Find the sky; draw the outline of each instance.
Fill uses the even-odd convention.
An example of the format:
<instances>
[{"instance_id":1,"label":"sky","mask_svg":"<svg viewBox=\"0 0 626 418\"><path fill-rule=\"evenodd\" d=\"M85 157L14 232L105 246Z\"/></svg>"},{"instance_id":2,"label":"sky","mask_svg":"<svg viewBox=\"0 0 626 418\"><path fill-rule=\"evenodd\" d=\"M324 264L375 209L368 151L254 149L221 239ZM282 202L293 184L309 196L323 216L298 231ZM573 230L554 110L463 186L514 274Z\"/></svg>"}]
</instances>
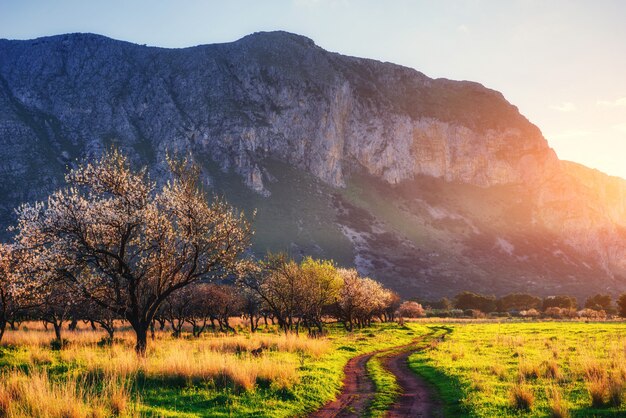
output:
<instances>
[{"instance_id":1,"label":"sky","mask_svg":"<svg viewBox=\"0 0 626 418\"><path fill-rule=\"evenodd\" d=\"M325 49L345 54L392 62L414 68L431 77L478 81L488 87L501 91L528 119L539 127L560 158L582 163L610 174L626 178L626 1L616 0L355 0L231 0L225 1L175 0L115 0L99 1L77 0L0 0L0 38L23 39L72 32L90 32L142 44L175 48L211 43L230 42L256 31L283 30L308 36Z\"/></svg>"}]
</instances>

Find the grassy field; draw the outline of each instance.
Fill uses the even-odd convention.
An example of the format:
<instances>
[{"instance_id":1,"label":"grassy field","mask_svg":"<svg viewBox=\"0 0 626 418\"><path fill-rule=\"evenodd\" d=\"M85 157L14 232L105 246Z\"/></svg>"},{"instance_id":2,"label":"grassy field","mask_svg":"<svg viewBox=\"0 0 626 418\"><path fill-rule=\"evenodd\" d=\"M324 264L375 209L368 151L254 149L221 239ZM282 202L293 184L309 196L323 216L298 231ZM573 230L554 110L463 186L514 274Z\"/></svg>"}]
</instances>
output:
<instances>
[{"instance_id":1,"label":"grassy field","mask_svg":"<svg viewBox=\"0 0 626 418\"><path fill-rule=\"evenodd\" d=\"M505 416L553 417L626 416L626 404L622 403L626 382L626 324L609 322L599 323L569 322L439 322L431 320L404 324L374 324L372 328L348 333L337 325L329 325L330 335L319 339L279 334L272 329L250 335L241 324L236 335L207 334L199 338L173 338L168 332L157 332L145 359L139 361L133 350L132 333L122 329L112 345L101 344L104 333L84 329L64 333L69 342L61 351L51 349L52 331L44 331L40 324L24 324L19 331L8 331L0 348L0 416L98 417L113 416L218 417L280 417L303 416L334 398L341 388L342 369L350 358L363 353L411 344L423 350L409 357L410 367L431 382L441 397L448 416L496 417ZM371 358L366 367L377 390L368 411L371 417L382 417L400 391L394 376L383 367L384 357L394 351L384 351ZM258 357L251 353L262 346L264 352ZM433 337L445 339L433 346Z\"/></svg>"},{"instance_id":2,"label":"grassy field","mask_svg":"<svg viewBox=\"0 0 626 418\"><path fill-rule=\"evenodd\" d=\"M69 344L59 352L50 348L52 333L28 323L25 330L7 332L0 351L0 416L36 416L67 417L118 416L216 417L225 416L276 417L299 416L316 409L334 397L341 387L343 367L350 358L361 353L406 344L430 330L424 325L377 324L366 330L347 333L338 326L331 326L328 338L312 339L302 336L277 334L273 331L249 335L241 328L237 335L206 335L197 339L188 338L174 339L167 333L157 333L145 360L138 361L134 352L131 332L121 331L112 347L98 343L105 334L88 330L65 332ZM265 348L261 356L253 356L251 351L260 347Z\"/></svg>"},{"instance_id":3,"label":"grassy field","mask_svg":"<svg viewBox=\"0 0 626 418\"><path fill-rule=\"evenodd\" d=\"M617 323L551 322L527 323L474 323L450 325L454 331L433 350L415 354L410 357L410 365L413 370L426 377L437 387L447 406L448 416L496 417L513 416L544 417L548 416L559 417L626 416L626 404L622 403L626 379L626 324Z\"/></svg>"}]
</instances>

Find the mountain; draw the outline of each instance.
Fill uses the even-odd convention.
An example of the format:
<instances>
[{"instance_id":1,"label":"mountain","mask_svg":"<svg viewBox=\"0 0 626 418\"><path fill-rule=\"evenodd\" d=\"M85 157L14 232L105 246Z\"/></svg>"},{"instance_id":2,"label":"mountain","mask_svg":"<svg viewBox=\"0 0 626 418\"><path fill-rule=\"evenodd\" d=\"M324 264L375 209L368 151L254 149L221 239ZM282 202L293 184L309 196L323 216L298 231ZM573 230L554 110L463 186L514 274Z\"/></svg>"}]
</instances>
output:
<instances>
[{"instance_id":1,"label":"mountain","mask_svg":"<svg viewBox=\"0 0 626 418\"><path fill-rule=\"evenodd\" d=\"M308 38L284 32L252 33L236 42L175 49L147 47L91 34L69 34L24 41L0 40L0 223L5 227L14 221L13 208L22 202L44 198L50 191L63 185L63 174L77 159L88 158L114 144L128 153L136 164L147 164L158 179L166 153L191 153L204 169L207 184L234 204L249 210L256 208L254 250L260 255L269 249L336 259L341 265L352 265L407 296L440 297L466 289L499 294L518 290L544 294L569 293L582 297L593 292L618 292L626 290L626 181L573 163L560 161L541 134L502 94L473 82L430 78L414 69L325 51Z\"/></svg>"}]
</instances>

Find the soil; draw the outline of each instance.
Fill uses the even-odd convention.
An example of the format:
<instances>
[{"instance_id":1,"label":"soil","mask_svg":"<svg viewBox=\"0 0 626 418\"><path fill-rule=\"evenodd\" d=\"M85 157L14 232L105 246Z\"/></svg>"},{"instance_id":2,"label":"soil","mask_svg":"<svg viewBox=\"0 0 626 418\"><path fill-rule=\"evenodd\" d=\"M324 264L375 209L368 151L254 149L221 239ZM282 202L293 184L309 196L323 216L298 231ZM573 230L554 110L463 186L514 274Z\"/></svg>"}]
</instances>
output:
<instances>
[{"instance_id":1,"label":"soil","mask_svg":"<svg viewBox=\"0 0 626 418\"><path fill-rule=\"evenodd\" d=\"M384 367L396 376L396 380L402 391L402 393L398 399L385 416L389 418L410 417L443 417L442 406L432 388L421 378L409 369L408 364L408 357L414 352L414 350L401 352L389 357L384 357L382 362Z\"/></svg>"},{"instance_id":2,"label":"soil","mask_svg":"<svg viewBox=\"0 0 626 418\"><path fill-rule=\"evenodd\" d=\"M364 354L351 359L344 368L344 378L342 391L336 399L310 415L311 418L360 417L366 416L368 407L375 394L375 387L367 372L366 365L373 355L382 353L382 361L383 367L395 375L397 382L402 392L385 416L390 418L409 417L443 417L442 406L432 388L420 377L408 368L408 357L418 349L412 344Z\"/></svg>"},{"instance_id":3,"label":"soil","mask_svg":"<svg viewBox=\"0 0 626 418\"><path fill-rule=\"evenodd\" d=\"M376 352L372 352L352 358L347 364L344 369L344 377L342 392L335 400L327 404L319 410L310 415L311 418L357 417L361 417L365 415L367 408L375 393L375 388L373 383L366 370L366 364Z\"/></svg>"}]
</instances>

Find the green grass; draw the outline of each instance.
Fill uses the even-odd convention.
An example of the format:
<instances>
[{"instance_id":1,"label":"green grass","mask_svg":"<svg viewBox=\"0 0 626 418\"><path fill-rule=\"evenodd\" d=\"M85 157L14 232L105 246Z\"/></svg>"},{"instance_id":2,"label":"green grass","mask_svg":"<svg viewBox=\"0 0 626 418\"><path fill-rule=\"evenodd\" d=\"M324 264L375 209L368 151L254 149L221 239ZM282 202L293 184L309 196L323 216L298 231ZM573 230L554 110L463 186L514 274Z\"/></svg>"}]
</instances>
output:
<instances>
[{"instance_id":1,"label":"green grass","mask_svg":"<svg viewBox=\"0 0 626 418\"><path fill-rule=\"evenodd\" d=\"M475 323L454 325L454 332L432 350L414 354L409 359L410 367L429 381L436 387L445 405L448 416L492 417L517 416L539 417L550 416L551 388L558 388L573 417L606 416L626 416L626 404L618 407L606 405L600 408L592 408L587 386L589 380L587 371L596 369L607 378L612 373L626 378L626 324L616 323L546 322L531 323ZM511 405L511 389L520 382L531 391L535 399L532 409L528 412L518 411ZM556 374L550 372L549 364L556 368Z\"/></svg>"},{"instance_id":2,"label":"green grass","mask_svg":"<svg viewBox=\"0 0 626 418\"><path fill-rule=\"evenodd\" d=\"M375 386L376 392L372 401L368 409L369 417L383 417L385 413L393 404L401 392L401 388L397 383L394 375L384 368L382 362L382 355L374 355L366 364L367 371Z\"/></svg>"},{"instance_id":3,"label":"green grass","mask_svg":"<svg viewBox=\"0 0 626 418\"><path fill-rule=\"evenodd\" d=\"M337 324L330 324L324 355L303 354L296 350L270 350L263 355L277 367L294 366L297 377L294 383L284 386L258 380L253 388L247 390L219 379L190 380L173 376L129 375L132 380L132 393L140 411L147 416L188 417L284 417L305 416L336 397L341 389L344 367L350 358L365 353L380 350L367 364L367 370L375 385L376 392L368 410L369 416L380 417L396 400L400 390L394 376L384 369L384 357L393 354L393 348L410 344L419 351L409 357L409 366L433 385L442 401L447 416L468 417L550 416L555 388L572 417L626 416L626 405L609 405L608 392L604 395L605 405L592 408L589 390L590 376L595 376L608 385L612 380L626 382L626 324L618 323L549 322L459 323L445 327L432 323L416 322L401 326L397 324L375 324L370 328L349 333ZM85 375L97 380L98 375L88 375L89 359L106 358L111 348L99 346L85 339L74 342L65 351L53 351L39 345L0 346L0 371L41 369L47 371L51 380L60 382ZM512 389L519 385L531 393L534 401L529 412L517 410L511 401ZM182 344L191 356L201 340L189 339L173 340L166 335L162 344ZM125 348L132 350L132 342L126 341L127 346L117 346L118 350ZM227 338L206 335L203 339ZM17 331L26 334L38 331Z\"/></svg>"}]
</instances>

